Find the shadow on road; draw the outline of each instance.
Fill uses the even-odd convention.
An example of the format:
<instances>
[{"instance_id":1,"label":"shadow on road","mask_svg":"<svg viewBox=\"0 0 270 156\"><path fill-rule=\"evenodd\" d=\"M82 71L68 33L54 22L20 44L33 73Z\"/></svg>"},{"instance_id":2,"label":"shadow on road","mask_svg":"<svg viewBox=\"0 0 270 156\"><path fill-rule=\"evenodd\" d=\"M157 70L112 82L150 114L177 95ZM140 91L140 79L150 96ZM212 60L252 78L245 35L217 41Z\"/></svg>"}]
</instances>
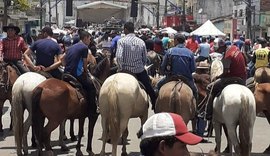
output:
<instances>
[{"instance_id":1,"label":"shadow on road","mask_svg":"<svg viewBox=\"0 0 270 156\"><path fill-rule=\"evenodd\" d=\"M3 132L0 133L0 141L4 141L5 139L6 138L10 136L13 136L13 131L9 131L11 130L8 128L3 129Z\"/></svg>"}]
</instances>

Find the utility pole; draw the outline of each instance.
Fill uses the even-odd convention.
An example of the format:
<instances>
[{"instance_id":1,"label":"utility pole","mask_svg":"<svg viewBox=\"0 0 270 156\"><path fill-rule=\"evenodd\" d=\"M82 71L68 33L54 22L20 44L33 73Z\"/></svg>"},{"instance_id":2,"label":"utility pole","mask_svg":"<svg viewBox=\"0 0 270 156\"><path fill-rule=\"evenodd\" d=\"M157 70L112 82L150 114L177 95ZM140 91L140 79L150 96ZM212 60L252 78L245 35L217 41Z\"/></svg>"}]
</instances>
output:
<instances>
[{"instance_id":1,"label":"utility pole","mask_svg":"<svg viewBox=\"0 0 270 156\"><path fill-rule=\"evenodd\" d=\"M43 21L43 6L42 8L43 3L42 0L40 0L40 31L42 29Z\"/></svg>"},{"instance_id":2,"label":"utility pole","mask_svg":"<svg viewBox=\"0 0 270 156\"><path fill-rule=\"evenodd\" d=\"M167 6L168 0L165 0L165 8L164 15L167 15Z\"/></svg>"},{"instance_id":3,"label":"utility pole","mask_svg":"<svg viewBox=\"0 0 270 156\"><path fill-rule=\"evenodd\" d=\"M247 26L247 35L246 33L247 36L245 37L251 39L252 35L251 36L252 30L252 24L251 26L252 20L251 22L252 16L252 12L251 8L252 8L251 4L251 0L247 0L246 14Z\"/></svg>"},{"instance_id":4,"label":"utility pole","mask_svg":"<svg viewBox=\"0 0 270 156\"><path fill-rule=\"evenodd\" d=\"M51 0L48 0L49 14L49 26L51 26L51 15L52 17L51 10Z\"/></svg>"},{"instance_id":5,"label":"utility pole","mask_svg":"<svg viewBox=\"0 0 270 156\"><path fill-rule=\"evenodd\" d=\"M7 21L8 17L7 13L8 11L8 1L7 0L3 0L4 2L4 8L3 21L3 26L7 25Z\"/></svg>"},{"instance_id":6,"label":"utility pole","mask_svg":"<svg viewBox=\"0 0 270 156\"><path fill-rule=\"evenodd\" d=\"M182 9L183 9L182 16L182 30L185 31L186 23L186 16L185 7L186 3L185 5L186 1L187 0L183 0L183 2L182 6L183 4Z\"/></svg>"},{"instance_id":7,"label":"utility pole","mask_svg":"<svg viewBox=\"0 0 270 156\"><path fill-rule=\"evenodd\" d=\"M161 0L158 0L157 4L157 8L156 17L157 29L159 29L159 15L160 17L159 13L160 1Z\"/></svg>"},{"instance_id":8,"label":"utility pole","mask_svg":"<svg viewBox=\"0 0 270 156\"><path fill-rule=\"evenodd\" d=\"M58 24L58 0L55 0L55 4L56 16L56 24L58 27L59 22Z\"/></svg>"}]
</instances>

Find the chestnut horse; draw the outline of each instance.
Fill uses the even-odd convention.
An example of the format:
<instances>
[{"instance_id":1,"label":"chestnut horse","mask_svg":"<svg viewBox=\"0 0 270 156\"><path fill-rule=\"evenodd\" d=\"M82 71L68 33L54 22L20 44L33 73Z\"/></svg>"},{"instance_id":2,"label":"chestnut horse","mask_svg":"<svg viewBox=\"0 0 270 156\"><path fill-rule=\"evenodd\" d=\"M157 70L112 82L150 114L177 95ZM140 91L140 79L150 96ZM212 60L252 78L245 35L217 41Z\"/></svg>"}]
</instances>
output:
<instances>
[{"instance_id":1,"label":"chestnut horse","mask_svg":"<svg viewBox=\"0 0 270 156\"><path fill-rule=\"evenodd\" d=\"M90 155L93 155L91 142L92 140L94 127L98 116L97 114L89 114L88 105L84 99L80 98L80 95L77 90L68 83L57 79L52 78L46 80L36 87L33 92L33 125L38 142L39 148L40 153L44 144L46 149L44 150L51 151L50 138L51 133L58 125L62 126L62 128L60 127L60 136L63 136L64 129L63 124L65 119L70 118L79 118L79 135L78 142L76 146L78 155L82 155L80 148L81 139L83 135L83 129L85 117L89 118L88 134L88 138L87 151ZM108 75L110 71L110 63L109 58L106 57L98 64L93 74L96 78L99 82L103 82ZM43 127L45 116L48 120L47 126ZM62 141L63 137L59 140ZM96 111L95 109L91 111Z\"/></svg>"},{"instance_id":2,"label":"chestnut horse","mask_svg":"<svg viewBox=\"0 0 270 156\"><path fill-rule=\"evenodd\" d=\"M270 124L270 83L261 83L256 85L255 88L254 94L256 102L256 112L257 114L263 112L265 115L267 119L269 124ZM264 152L265 153L270 154L270 143L268 147Z\"/></svg>"},{"instance_id":3,"label":"chestnut horse","mask_svg":"<svg viewBox=\"0 0 270 156\"><path fill-rule=\"evenodd\" d=\"M12 88L12 101L11 103L13 112L12 110L13 127L15 139L15 142L17 146L17 155L22 155L22 142L23 144L23 150L25 155L29 154L28 153L27 134L31 125L32 125L32 92L34 88L42 82L46 80L47 79L43 76L37 73L31 72L27 72L19 77L15 82ZM24 122L23 118L25 108L27 110L29 115L28 116L25 122Z\"/></svg>"},{"instance_id":4,"label":"chestnut horse","mask_svg":"<svg viewBox=\"0 0 270 156\"><path fill-rule=\"evenodd\" d=\"M6 100L9 100L11 103L11 99L12 95L11 96L12 87L14 83L18 77L18 70L15 69L12 65L5 63L0 63L0 136L2 132L3 133L2 115L3 106ZM11 118L10 129L11 130L12 128L12 120Z\"/></svg>"},{"instance_id":5,"label":"chestnut horse","mask_svg":"<svg viewBox=\"0 0 270 156\"><path fill-rule=\"evenodd\" d=\"M257 69L256 70L254 76L254 81L257 83L270 83L270 68L266 67L261 67Z\"/></svg>"},{"instance_id":6,"label":"chestnut horse","mask_svg":"<svg viewBox=\"0 0 270 156\"><path fill-rule=\"evenodd\" d=\"M102 125L103 132L102 135L103 144L102 149L100 155L103 156L105 155L105 148L106 142L109 137L111 138L112 148L112 156L116 156L117 151L117 147L118 141L121 135L123 140L122 155L127 155L126 150L126 145L128 133L127 126L130 118L134 118L139 117L141 120L141 125L143 125L147 119L148 115L149 98L145 90L141 88L138 82L135 77L129 74L125 73L117 73L107 78L102 86L100 91L99 102Z\"/></svg>"},{"instance_id":7,"label":"chestnut horse","mask_svg":"<svg viewBox=\"0 0 270 156\"><path fill-rule=\"evenodd\" d=\"M195 118L196 108L196 101L193 95L191 88L180 79L177 81L171 81L165 84L160 88L158 97L156 103L156 113L163 112L172 112L181 115L186 124L188 124L189 120L191 120Z\"/></svg>"}]
</instances>

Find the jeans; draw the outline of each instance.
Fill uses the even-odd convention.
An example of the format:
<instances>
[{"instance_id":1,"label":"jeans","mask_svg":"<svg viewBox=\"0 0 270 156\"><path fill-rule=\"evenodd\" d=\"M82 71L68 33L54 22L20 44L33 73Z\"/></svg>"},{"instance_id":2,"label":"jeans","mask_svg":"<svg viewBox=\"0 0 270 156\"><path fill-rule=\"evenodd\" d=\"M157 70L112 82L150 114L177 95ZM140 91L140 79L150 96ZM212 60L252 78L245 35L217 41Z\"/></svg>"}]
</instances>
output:
<instances>
[{"instance_id":1,"label":"jeans","mask_svg":"<svg viewBox=\"0 0 270 156\"><path fill-rule=\"evenodd\" d=\"M23 74L30 71L29 69L24 66L23 61L19 60L8 60L4 59L4 62L14 64L18 69L21 75L22 74Z\"/></svg>"},{"instance_id":2,"label":"jeans","mask_svg":"<svg viewBox=\"0 0 270 156\"><path fill-rule=\"evenodd\" d=\"M51 77L53 77L60 80L62 79L62 73L58 68L50 71L47 72L53 76Z\"/></svg>"},{"instance_id":3,"label":"jeans","mask_svg":"<svg viewBox=\"0 0 270 156\"><path fill-rule=\"evenodd\" d=\"M135 74L137 78L137 80L141 82L144 86L148 95L150 96L152 105L152 108L154 108L156 101L157 98L155 93L151 85L149 76L148 76L146 71L144 70L143 72L139 73L137 73Z\"/></svg>"},{"instance_id":4,"label":"jeans","mask_svg":"<svg viewBox=\"0 0 270 156\"><path fill-rule=\"evenodd\" d=\"M96 114L97 107L96 102L96 90L89 76L88 76L84 78L83 75L75 77L78 79L78 80L82 85L86 92L84 93L86 93L86 97L88 104L88 109L90 114Z\"/></svg>"}]
</instances>

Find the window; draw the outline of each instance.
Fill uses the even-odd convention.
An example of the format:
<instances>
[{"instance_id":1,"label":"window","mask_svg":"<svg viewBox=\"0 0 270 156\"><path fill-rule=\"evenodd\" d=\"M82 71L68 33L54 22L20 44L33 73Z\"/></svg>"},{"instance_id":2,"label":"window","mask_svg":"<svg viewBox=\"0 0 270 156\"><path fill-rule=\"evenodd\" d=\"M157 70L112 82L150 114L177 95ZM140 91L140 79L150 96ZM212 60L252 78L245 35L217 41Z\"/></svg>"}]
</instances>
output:
<instances>
[{"instance_id":1,"label":"window","mask_svg":"<svg viewBox=\"0 0 270 156\"><path fill-rule=\"evenodd\" d=\"M238 11L236 10L234 10L234 17L237 17L238 13L237 15Z\"/></svg>"},{"instance_id":2,"label":"window","mask_svg":"<svg viewBox=\"0 0 270 156\"><path fill-rule=\"evenodd\" d=\"M243 9L240 9L239 13L239 17L243 17Z\"/></svg>"}]
</instances>

